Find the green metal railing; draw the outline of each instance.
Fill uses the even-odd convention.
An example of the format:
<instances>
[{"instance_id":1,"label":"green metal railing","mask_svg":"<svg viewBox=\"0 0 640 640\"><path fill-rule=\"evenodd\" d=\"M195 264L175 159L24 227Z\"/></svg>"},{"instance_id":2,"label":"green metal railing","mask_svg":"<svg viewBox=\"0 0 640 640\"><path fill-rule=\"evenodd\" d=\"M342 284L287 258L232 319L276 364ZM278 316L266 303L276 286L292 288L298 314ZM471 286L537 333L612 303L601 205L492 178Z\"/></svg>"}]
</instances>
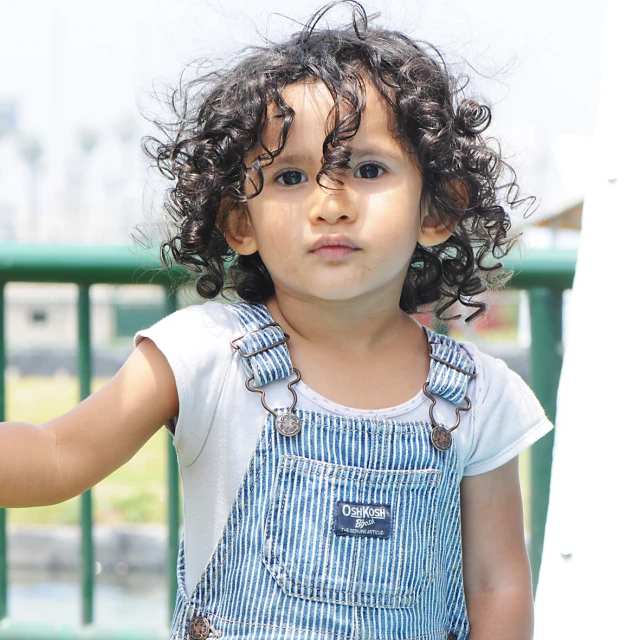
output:
<instances>
[{"instance_id":1,"label":"green metal railing","mask_svg":"<svg viewBox=\"0 0 640 640\"><path fill-rule=\"evenodd\" d=\"M161 269L156 250L133 252L124 246L0 245L0 421L5 420L5 373L6 354L4 322L4 287L7 282L70 283L78 285L78 357L81 400L89 396L91 381L90 288L93 284L153 284L165 287L165 307L167 314L177 309L176 288L188 278L180 268ZM572 287L576 258L576 251L533 251L522 261L508 260L505 265L515 271L509 287L529 290L531 317L531 385L551 420L555 420L557 387L561 368L562 320L562 291ZM94 570L91 490L82 495L81 505L82 555L82 626L59 626L12 622L8 618L8 594L5 510L0 509L0 640L64 640L98 638L108 640L119 638L153 640L166 637L142 627L138 629L99 628L94 626ZM538 579L548 501L553 432L534 445L532 452L531 521L530 553L535 588ZM179 539L180 514L178 466L170 437L167 433L168 496L168 526L169 532L167 570L169 616L173 610L177 588L175 570Z\"/></svg>"},{"instance_id":2,"label":"green metal railing","mask_svg":"<svg viewBox=\"0 0 640 640\"><path fill-rule=\"evenodd\" d=\"M163 286L165 290L165 310L168 315L177 309L176 289L185 279L185 273L179 268L168 270L160 268L157 253L139 251L135 253L122 246L0 245L0 421L5 420L5 384L6 344L4 326L4 289L7 282L73 283L78 286L77 322L78 326L78 375L80 383L80 402L90 394L92 376L90 318L90 286L94 284L152 284ZM0 622L0 639L19 638L112 638L119 637L147 639L155 637L148 629L132 630L100 629L91 626L94 620L94 575L92 491L82 493L80 521L81 526L82 624L85 628L64 626L58 627L19 623L12 623L7 620L8 612L7 549L6 540L6 511L0 508ZM179 474L171 437L167 432L168 501L168 559L167 563L168 611L170 616L174 606L177 588L175 569L179 542L180 504ZM159 638L165 638L165 634L155 635Z\"/></svg>"}]
</instances>

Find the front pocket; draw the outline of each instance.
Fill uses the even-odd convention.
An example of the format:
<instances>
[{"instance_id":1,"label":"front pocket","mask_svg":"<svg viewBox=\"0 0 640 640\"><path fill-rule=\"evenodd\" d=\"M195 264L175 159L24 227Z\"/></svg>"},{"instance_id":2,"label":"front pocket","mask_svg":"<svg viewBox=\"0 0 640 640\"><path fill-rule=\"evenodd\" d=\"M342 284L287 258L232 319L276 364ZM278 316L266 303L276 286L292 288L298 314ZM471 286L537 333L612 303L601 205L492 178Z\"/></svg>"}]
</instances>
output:
<instances>
[{"instance_id":1,"label":"front pocket","mask_svg":"<svg viewBox=\"0 0 640 640\"><path fill-rule=\"evenodd\" d=\"M338 465L285 454L280 460L275 483L272 490L263 536L263 560L277 582L286 594L338 604L385 607L408 607L414 605L430 578L430 565L434 553L435 511L441 472L437 469L405 470L375 470Z\"/></svg>"}]
</instances>

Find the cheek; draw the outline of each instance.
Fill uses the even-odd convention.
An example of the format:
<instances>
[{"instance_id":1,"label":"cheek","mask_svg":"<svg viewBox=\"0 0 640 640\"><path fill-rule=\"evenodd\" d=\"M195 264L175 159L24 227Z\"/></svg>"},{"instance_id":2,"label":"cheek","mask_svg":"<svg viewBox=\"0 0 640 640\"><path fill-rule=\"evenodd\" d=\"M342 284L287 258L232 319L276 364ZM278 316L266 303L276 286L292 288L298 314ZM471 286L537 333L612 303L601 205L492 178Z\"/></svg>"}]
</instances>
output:
<instances>
[{"instance_id":1,"label":"cheek","mask_svg":"<svg viewBox=\"0 0 640 640\"><path fill-rule=\"evenodd\" d=\"M372 222L376 228L376 233L381 234L386 241L383 247L388 247L388 253L406 250L413 251L420 234L420 203L419 198L408 197L406 193L397 192L393 198L381 198L375 205L375 218Z\"/></svg>"},{"instance_id":2,"label":"cheek","mask_svg":"<svg viewBox=\"0 0 640 640\"><path fill-rule=\"evenodd\" d=\"M414 235L405 233L396 235L388 234L388 243L384 249L384 253L380 260L399 269L410 260L415 250L417 241Z\"/></svg>"},{"instance_id":3,"label":"cheek","mask_svg":"<svg viewBox=\"0 0 640 640\"><path fill-rule=\"evenodd\" d=\"M284 270L294 268L298 258L303 252L303 243L302 234L290 222L287 215L282 216L270 216L264 224L259 224L255 229L255 236L260 254L269 272L280 272Z\"/></svg>"},{"instance_id":4,"label":"cheek","mask_svg":"<svg viewBox=\"0 0 640 640\"><path fill-rule=\"evenodd\" d=\"M288 221L288 216L278 211L272 211L273 207L255 206L251 208L251 215L254 233L256 240L260 246L266 250L279 239L287 235L289 226Z\"/></svg>"}]
</instances>

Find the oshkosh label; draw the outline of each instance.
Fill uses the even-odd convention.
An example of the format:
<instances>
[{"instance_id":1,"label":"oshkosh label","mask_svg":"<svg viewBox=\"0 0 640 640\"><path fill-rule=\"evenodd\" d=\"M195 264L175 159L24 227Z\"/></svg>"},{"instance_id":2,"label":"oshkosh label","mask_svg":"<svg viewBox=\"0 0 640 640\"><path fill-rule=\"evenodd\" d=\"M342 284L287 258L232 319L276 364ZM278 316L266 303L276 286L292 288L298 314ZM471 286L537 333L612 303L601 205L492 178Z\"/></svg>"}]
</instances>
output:
<instances>
[{"instance_id":1,"label":"oshkosh label","mask_svg":"<svg viewBox=\"0 0 640 640\"><path fill-rule=\"evenodd\" d=\"M340 501L335 505L334 530L336 535L373 537L382 538L389 538L391 534L391 510L389 505L353 503Z\"/></svg>"}]
</instances>

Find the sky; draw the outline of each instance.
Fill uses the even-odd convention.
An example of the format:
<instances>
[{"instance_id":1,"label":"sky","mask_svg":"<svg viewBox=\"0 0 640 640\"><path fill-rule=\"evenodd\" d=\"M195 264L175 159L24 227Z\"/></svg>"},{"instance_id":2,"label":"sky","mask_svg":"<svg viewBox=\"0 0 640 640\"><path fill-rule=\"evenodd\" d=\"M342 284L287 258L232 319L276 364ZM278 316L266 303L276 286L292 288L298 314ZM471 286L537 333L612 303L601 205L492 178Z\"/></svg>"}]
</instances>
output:
<instances>
[{"instance_id":1,"label":"sky","mask_svg":"<svg viewBox=\"0 0 640 640\"><path fill-rule=\"evenodd\" d=\"M0 243L3 221L12 220L16 240L60 241L77 236L78 242L117 241L126 236L130 225L147 218L159 206L159 187L140 150L139 139L153 130L140 113L159 113L160 105L152 96L176 85L182 69L196 58L227 60L237 49L266 37L275 40L295 30L321 3L306 0L249 2L221 0L116 0L99 4L76 0L17 2L0 0L0 108L10 102L17 107L17 131L0 139ZM528 3L503 0L395 0L384 2L363 0L369 14L381 13L376 22L437 45L454 70L463 70L471 76L473 91L494 106L492 132L517 170L524 191L538 196L540 218L563 209L582 197L598 105L606 0L540 0ZM35 175L24 158L34 139L42 149ZM336 19L346 18L345 11L335 10Z\"/></svg>"}]
</instances>

